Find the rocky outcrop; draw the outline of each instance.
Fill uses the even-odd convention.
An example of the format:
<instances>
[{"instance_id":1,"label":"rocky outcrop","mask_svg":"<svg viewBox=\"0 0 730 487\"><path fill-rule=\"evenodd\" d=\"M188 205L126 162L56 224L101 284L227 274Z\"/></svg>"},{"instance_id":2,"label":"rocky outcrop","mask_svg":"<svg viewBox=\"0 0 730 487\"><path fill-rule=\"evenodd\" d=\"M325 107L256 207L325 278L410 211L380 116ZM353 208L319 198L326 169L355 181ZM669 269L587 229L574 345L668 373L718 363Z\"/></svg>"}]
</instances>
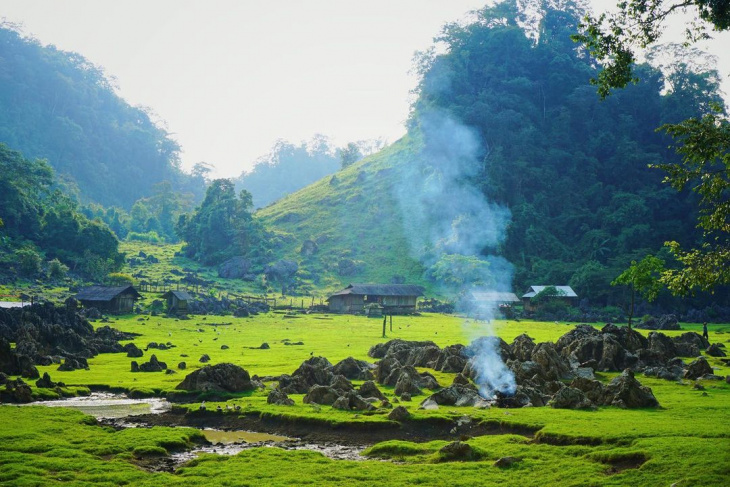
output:
<instances>
[{"instance_id":1,"label":"rocky outcrop","mask_svg":"<svg viewBox=\"0 0 730 487\"><path fill-rule=\"evenodd\" d=\"M713 375L713 370L712 368L704 357L700 357L690 363L687 368L684 374L684 379L697 379L703 376L708 374Z\"/></svg>"},{"instance_id":2,"label":"rocky outcrop","mask_svg":"<svg viewBox=\"0 0 730 487\"><path fill-rule=\"evenodd\" d=\"M234 279L241 279L249 281L254 280L257 274L252 269L252 262L246 258L241 256L237 256L229 259L220 264L218 270L218 276L223 278Z\"/></svg>"},{"instance_id":3,"label":"rocky outcrop","mask_svg":"<svg viewBox=\"0 0 730 487\"><path fill-rule=\"evenodd\" d=\"M179 390L210 392L243 392L255 389L255 385L251 381L249 373L244 369L239 366L228 363L223 363L210 366L206 366L193 372L186 376L182 382L175 387Z\"/></svg>"},{"instance_id":4,"label":"rocky outcrop","mask_svg":"<svg viewBox=\"0 0 730 487\"><path fill-rule=\"evenodd\" d=\"M48 365L66 360L67 365L62 366L61 370L72 370L89 367L85 360L94 357L100 353L117 353L124 352L124 348L117 341L133 339L135 334L124 333L107 326L100 327L96 331L72 301L68 305L56 306L50 303L38 304L22 308L0 309L0 372L37 379L39 375L34 365ZM17 345L12 351L9 346L10 341Z\"/></svg>"},{"instance_id":5,"label":"rocky outcrop","mask_svg":"<svg viewBox=\"0 0 730 487\"><path fill-rule=\"evenodd\" d=\"M726 357L726 355L725 351L721 348L720 344L715 343L709 346L706 351L707 355L714 357Z\"/></svg>"},{"instance_id":6,"label":"rocky outcrop","mask_svg":"<svg viewBox=\"0 0 730 487\"><path fill-rule=\"evenodd\" d=\"M361 360L357 360L352 357L349 357L339 362L332 367L332 373L340 375L352 380L362 380L366 381L371 380L374 378L372 371L375 367L373 364Z\"/></svg>"},{"instance_id":7,"label":"rocky outcrop","mask_svg":"<svg viewBox=\"0 0 730 487\"><path fill-rule=\"evenodd\" d=\"M289 398L287 394L282 391L278 389L273 389L267 397L267 403L269 404L280 405L291 406L295 404L293 400Z\"/></svg>"},{"instance_id":8,"label":"rocky outcrop","mask_svg":"<svg viewBox=\"0 0 730 487\"><path fill-rule=\"evenodd\" d=\"M162 371L167 369L167 364L158 360L155 354L152 354L149 361L138 365L138 372L157 372Z\"/></svg>"},{"instance_id":9,"label":"rocky outcrop","mask_svg":"<svg viewBox=\"0 0 730 487\"><path fill-rule=\"evenodd\" d=\"M477 391L473 388L459 385L451 385L431 395L421 403L421 407L431 402L439 405L462 406L474 406L485 401L479 395Z\"/></svg>"}]
</instances>

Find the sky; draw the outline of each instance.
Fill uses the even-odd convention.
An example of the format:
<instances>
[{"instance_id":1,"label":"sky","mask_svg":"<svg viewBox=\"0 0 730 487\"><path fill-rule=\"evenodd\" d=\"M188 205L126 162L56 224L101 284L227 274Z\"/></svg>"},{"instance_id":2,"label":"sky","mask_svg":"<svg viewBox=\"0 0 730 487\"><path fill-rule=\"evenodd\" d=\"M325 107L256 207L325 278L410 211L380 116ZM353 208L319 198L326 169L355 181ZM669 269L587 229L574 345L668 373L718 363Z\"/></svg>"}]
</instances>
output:
<instances>
[{"instance_id":1,"label":"sky","mask_svg":"<svg viewBox=\"0 0 730 487\"><path fill-rule=\"evenodd\" d=\"M322 133L340 147L351 141L382 138L392 143L405 133L404 124L417 80L411 69L414 52L428 48L445 23L460 20L470 11L485 6L485 0L241 0L0 0L0 18L22 25L23 32L57 48L80 53L115 79L119 94L131 104L149 107L160 122L182 146L181 163L187 170L200 161L213 165L215 177L233 177L248 169L281 138L297 143ZM709 50L719 57L725 92L730 91L730 53L724 53L730 45L730 34L709 44ZM614 1L592 0L593 8L602 8ZM669 31L681 32L679 24Z\"/></svg>"}]
</instances>

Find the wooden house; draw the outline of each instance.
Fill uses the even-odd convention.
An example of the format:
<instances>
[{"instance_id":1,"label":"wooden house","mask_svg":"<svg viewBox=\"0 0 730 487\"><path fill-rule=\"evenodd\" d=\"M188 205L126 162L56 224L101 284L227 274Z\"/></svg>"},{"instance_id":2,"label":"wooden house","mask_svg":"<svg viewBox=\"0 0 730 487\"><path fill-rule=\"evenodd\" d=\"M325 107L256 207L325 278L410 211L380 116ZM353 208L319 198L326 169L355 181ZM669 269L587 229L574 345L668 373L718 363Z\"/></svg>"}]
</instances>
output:
<instances>
[{"instance_id":1,"label":"wooden house","mask_svg":"<svg viewBox=\"0 0 730 487\"><path fill-rule=\"evenodd\" d=\"M350 313L354 314L365 312L365 305L376 304L382 306L382 314L407 314L415 311L418 297L423 296L424 288L416 285L394 284L350 284L344 289L332 295L327 299L330 312L339 313Z\"/></svg>"},{"instance_id":2,"label":"wooden house","mask_svg":"<svg viewBox=\"0 0 730 487\"><path fill-rule=\"evenodd\" d=\"M114 287L94 286L81 289L75 297L84 307L93 307L105 312L122 314L133 312L135 300L142 298L141 296L132 285Z\"/></svg>"},{"instance_id":3,"label":"wooden house","mask_svg":"<svg viewBox=\"0 0 730 487\"><path fill-rule=\"evenodd\" d=\"M193 299L187 291L171 290L161 296L166 299L167 309L168 313L186 313L188 309L188 302Z\"/></svg>"},{"instance_id":4,"label":"wooden house","mask_svg":"<svg viewBox=\"0 0 730 487\"><path fill-rule=\"evenodd\" d=\"M577 300L578 296L570 286L531 286L522 297L522 299L524 310L529 312L533 311L538 307L531 300L546 288L550 287L554 287L558 294L550 298L562 301L570 306L574 306Z\"/></svg>"}]
</instances>

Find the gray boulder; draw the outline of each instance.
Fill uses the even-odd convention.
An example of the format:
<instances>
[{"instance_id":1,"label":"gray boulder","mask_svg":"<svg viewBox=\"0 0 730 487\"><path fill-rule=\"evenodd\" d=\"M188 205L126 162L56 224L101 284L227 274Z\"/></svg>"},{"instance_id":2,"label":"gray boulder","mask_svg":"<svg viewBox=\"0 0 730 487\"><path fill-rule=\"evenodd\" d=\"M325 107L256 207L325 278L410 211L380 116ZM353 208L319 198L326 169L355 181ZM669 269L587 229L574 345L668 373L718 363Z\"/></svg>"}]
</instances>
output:
<instances>
[{"instance_id":1,"label":"gray boulder","mask_svg":"<svg viewBox=\"0 0 730 487\"><path fill-rule=\"evenodd\" d=\"M717 343L716 343L711 345L706 350L707 354L713 357L724 357L727 355Z\"/></svg>"},{"instance_id":2,"label":"gray boulder","mask_svg":"<svg viewBox=\"0 0 730 487\"><path fill-rule=\"evenodd\" d=\"M293 400L289 398L287 394L282 391L278 389L274 389L268 394L267 399L267 403L277 405L292 406L295 404Z\"/></svg>"},{"instance_id":3,"label":"gray boulder","mask_svg":"<svg viewBox=\"0 0 730 487\"><path fill-rule=\"evenodd\" d=\"M472 388L459 385L452 385L433 394L423 401L421 404L422 405L430 401L434 402L439 405L466 406L473 406L483 401L482 400L477 391Z\"/></svg>"},{"instance_id":4,"label":"gray boulder","mask_svg":"<svg viewBox=\"0 0 730 487\"><path fill-rule=\"evenodd\" d=\"M310 403L314 403L322 405L332 405L342 395L336 390L329 386L314 385L303 398L303 402L308 404Z\"/></svg>"},{"instance_id":5,"label":"gray boulder","mask_svg":"<svg viewBox=\"0 0 730 487\"><path fill-rule=\"evenodd\" d=\"M594 407L594 405L585 395L581 390L571 387L564 387L555 394L555 395L547 404L553 408L564 409L589 409Z\"/></svg>"},{"instance_id":6,"label":"gray boulder","mask_svg":"<svg viewBox=\"0 0 730 487\"><path fill-rule=\"evenodd\" d=\"M252 264L250 260L241 256L236 256L225 261L218 267L218 276L224 278L237 279L250 278L252 273Z\"/></svg>"},{"instance_id":7,"label":"gray boulder","mask_svg":"<svg viewBox=\"0 0 730 487\"><path fill-rule=\"evenodd\" d=\"M234 364L226 363L216 364L217 365L203 367L187 375L183 381L175 387L179 390L210 392L243 392L256 389L251 381L249 373L244 369Z\"/></svg>"},{"instance_id":8,"label":"gray boulder","mask_svg":"<svg viewBox=\"0 0 730 487\"><path fill-rule=\"evenodd\" d=\"M617 406L623 408L654 408L659 407L659 403L654 396L650 388L643 386L635 379L632 370L626 369L623 373L612 380L605 388L604 397L602 403L606 405Z\"/></svg>"},{"instance_id":9,"label":"gray boulder","mask_svg":"<svg viewBox=\"0 0 730 487\"><path fill-rule=\"evenodd\" d=\"M704 357L699 357L688 365L686 370L684 374L684 379L697 379L707 374L713 374L713 370L712 368Z\"/></svg>"}]
</instances>

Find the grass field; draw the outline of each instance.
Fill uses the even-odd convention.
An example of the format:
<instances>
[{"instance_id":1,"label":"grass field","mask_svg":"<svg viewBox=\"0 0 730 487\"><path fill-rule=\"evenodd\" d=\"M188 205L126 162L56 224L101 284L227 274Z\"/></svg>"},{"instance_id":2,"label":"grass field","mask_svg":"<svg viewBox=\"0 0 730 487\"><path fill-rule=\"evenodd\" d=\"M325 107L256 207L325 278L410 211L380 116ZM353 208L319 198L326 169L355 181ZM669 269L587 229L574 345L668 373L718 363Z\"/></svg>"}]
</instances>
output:
<instances>
[{"instance_id":1,"label":"grass field","mask_svg":"<svg viewBox=\"0 0 730 487\"><path fill-rule=\"evenodd\" d=\"M477 420L538 428L537 442L518 435L492 435L468 440L477 455L472 462L451 462L438 451L446 442L415 443L394 441L374 445L366 453L373 459L359 462L330 460L317 453L266 448L249 449L232 458L206 454L173 474L149 472L141 468L150 456L165 455L198 439L195 429L163 428L118 431L93 425L84 415L60 409L0 407L0 485L51 485L70 482L81 485L289 485L293 484L356 485L645 485L724 485L730 473L730 426L727 421L730 402L730 386L724 382L704 382L705 391L694 390L691 383L677 383L637 376L644 385L650 386L663 408L656 410L623 410L606 406L594 411L555 410L550 408L488 409L445 407L435 411L416 410L424 395L406 404L416 420L430 416L457 417L467 414ZM204 365L197 361L203 353L210 355L212 363L233 362L260 376L293 372L309 355L325 356L334 363L348 356L366 360L369 346L387 339L432 340L441 346L466 342L484 332L486 324L445 316L396 317L386 339L381 338L382 320L351 316L303 315L295 319L272 313L251 318L199 317L180 321L168 318L129 316L114 319L113 327L142 334L133 341L143 349L149 342L173 343L171 350L150 350L137 362L146 361L153 352L171 368L185 360L189 369L175 374L130 372L131 359L122 354L102 354L89 361L89 371L57 372L53 366L39 368L71 386L105 386L143 394L159 394L173 390L186 373ZM267 405L266 390L232 397L227 403L241 405L245 412L333 423L385 421L385 413L365 415L302 404L301 396L292 396L297 405L289 407ZM568 324L498 321L493 323L494 331L508 342L525 331L537 341L553 341L570 329ZM730 325L713 325L710 329L710 341L730 342ZM496 459L510 455L524 459L506 470L491 466ZM720 375L730 374L718 359L707 357ZM441 385L449 385L454 374L435 373ZM264 342L270 345L270 350L250 349ZM700 325L683 324L685 330L700 330ZM303 345L284 345L286 339ZM616 374L601 374L604 381Z\"/></svg>"}]
</instances>

